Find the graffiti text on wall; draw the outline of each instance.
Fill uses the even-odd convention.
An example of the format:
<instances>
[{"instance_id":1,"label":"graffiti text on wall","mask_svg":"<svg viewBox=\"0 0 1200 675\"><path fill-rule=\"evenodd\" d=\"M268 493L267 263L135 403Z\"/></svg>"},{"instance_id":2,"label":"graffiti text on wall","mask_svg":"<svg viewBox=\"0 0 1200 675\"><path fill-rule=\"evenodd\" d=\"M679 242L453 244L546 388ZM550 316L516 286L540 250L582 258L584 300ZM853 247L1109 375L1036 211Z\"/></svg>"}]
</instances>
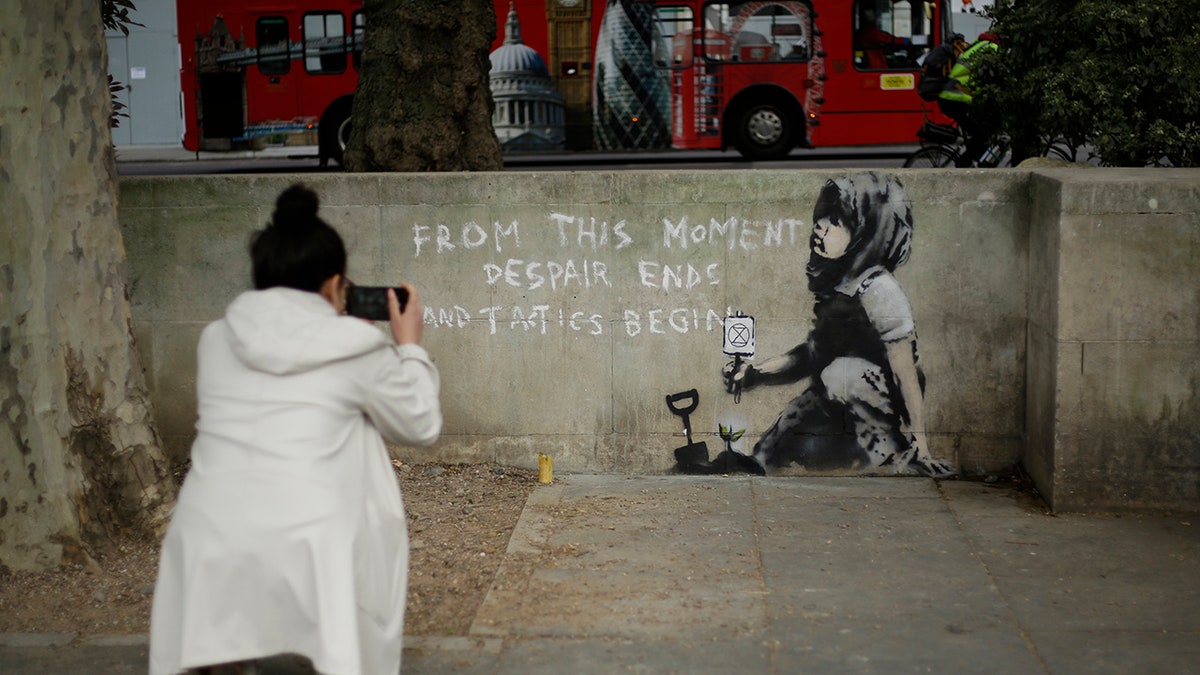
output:
<instances>
[{"instance_id":1,"label":"graffiti text on wall","mask_svg":"<svg viewBox=\"0 0 1200 675\"><path fill-rule=\"evenodd\" d=\"M496 252L496 258L467 269L485 287L540 292L563 302L469 307L457 302L437 307L436 302L425 307L425 324L436 327L457 328L485 325L491 335L505 329L544 334L554 328L596 336L616 330L629 337L719 331L730 309L678 304L655 307L642 303L621 308L614 314L566 305L584 291L657 293L657 297L676 295L721 286L722 261L696 262L692 254L699 249L721 257L725 252L806 246L809 226L799 218L770 219L665 217L650 227L639 227L622 218L611 220L554 212L535 227L516 221L483 224L473 221L457 226L417 223L412 226L413 257L466 258L474 251ZM543 239L562 255L534 258L520 255L533 237ZM608 255L633 246L661 250L660 256L641 256L634 259L626 252L617 263ZM692 259L685 262L671 259L685 251Z\"/></svg>"}]
</instances>

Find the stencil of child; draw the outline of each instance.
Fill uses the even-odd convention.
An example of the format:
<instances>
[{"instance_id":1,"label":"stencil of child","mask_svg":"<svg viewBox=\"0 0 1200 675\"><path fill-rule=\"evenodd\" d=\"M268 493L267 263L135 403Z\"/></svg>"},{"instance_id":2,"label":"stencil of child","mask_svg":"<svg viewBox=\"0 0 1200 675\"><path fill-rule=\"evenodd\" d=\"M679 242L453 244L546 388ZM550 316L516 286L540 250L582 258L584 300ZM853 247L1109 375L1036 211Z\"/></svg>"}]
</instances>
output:
<instances>
[{"instance_id":1,"label":"stencil of child","mask_svg":"<svg viewBox=\"0 0 1200 675\"><path fill-rule=\"evenodd\" d=\"M722 371L727 391L734 394L760 386L799 383L801 391L755 445L752 456L759 468L786 466L794 462L810 470L868 470L880 468L897 473L942 477L954 475L954 466L929 455L923 407L924 376L918 365L916 332L908 296L892 273L909 258L913 227L911 207L899 179L871 172L829 180L821 190L814 208L810 258L806 270L809 288L816 296L814 326L805 341L786 353L766 359L756 366L748 362L729 362Z\"/></svg>"}]
</instances>

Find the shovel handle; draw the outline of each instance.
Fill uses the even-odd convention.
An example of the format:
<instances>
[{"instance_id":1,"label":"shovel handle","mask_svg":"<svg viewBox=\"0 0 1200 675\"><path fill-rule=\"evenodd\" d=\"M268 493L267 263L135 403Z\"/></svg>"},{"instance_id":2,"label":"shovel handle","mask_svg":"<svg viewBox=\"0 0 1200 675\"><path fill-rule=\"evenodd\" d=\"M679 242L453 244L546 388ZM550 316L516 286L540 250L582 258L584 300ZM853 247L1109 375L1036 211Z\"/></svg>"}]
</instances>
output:
<instances>
[{"instance_id":1,"label":"shovel handle","mask_svg":"<svg viewBox=\"0 0 1200 675\"><path fill-rule=\"evenodd\" d=\"M669 409L676 415L686 417L696 410L698 406L698 392L695 388L690 390L666 396L666 402ZM691 399L690 402L681 406L676 405L677 403Z\"/></svg>"},{"instance_id":2,"label":"shovel handle","mask_svg":"<svg viewBox=\"0 0 1200 675\"><path fill-rule=\"evenodd\" d=\"M738 382L735 386L734 395L734 403L739 405L741 397L743 386L742 382ZM740 368L742 361L741 355L735 355L734 366L733 372L736 374Z\"/></svg>"}]
</instances>

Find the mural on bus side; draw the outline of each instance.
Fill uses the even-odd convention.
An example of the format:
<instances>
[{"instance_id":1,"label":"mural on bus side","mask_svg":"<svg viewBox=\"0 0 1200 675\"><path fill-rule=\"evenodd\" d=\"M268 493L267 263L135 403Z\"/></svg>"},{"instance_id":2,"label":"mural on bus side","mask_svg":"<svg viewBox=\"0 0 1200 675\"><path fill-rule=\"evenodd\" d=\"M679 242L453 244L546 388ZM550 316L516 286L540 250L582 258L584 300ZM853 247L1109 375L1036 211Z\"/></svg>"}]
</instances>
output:
<instances>
[{"instance_id":1,"label":"mural on bus side","mask_svg":"<svg viewBox=\"0 0 1200 675\"><path fill-rule=\"evenodd\" d=\"M631 0L608 0L599 31L595 55L593 91L593 131L598 149L665 149L671 147L670 108L670 95L666 72L656 67L652 58L655 4Z\"/></svg>"},{"instance_id":2,"label":"mural on bus side","mask_svg":"<svg viewBox=\"0 0 1200 675\"><path fill-rule=\"evenodd\" d=\"M705 5L702 16L694 15L693 7L631 0L607 0L596 39L592 102L593 133L598 150L718 147L724 141L748 156L764 158L785 155L794 145L808 143L808 127L819 124L819 111L824 100L825 54L820 31L813 28L811 5L797 0L762 0L717 2ZM763 87L754 94L728 101L727 80L746 88L747 78ZM803 97L790 104L782 100L793 95ZM781 94L789 86L796 91Z\"/></svg>"},{"instance_id":3,"label":"mural on bus side","mask_svg":"<svg viewBox=\"0 0 1200 675\"><path fill-rule=\"evenodd\" d=\"M813 327L804 341L786 353L755 362L736 359L721 370L727 392L752 402L755 388L776 385L794 385L799 392L747 454L732 458L730 442L720 465L760 473L794 464L811 471L887 472L943 477L955 474L952 464L932 457L927 444L924 409L924 376L918 362L917 340L910 300L894 273L910 256L913 228L911 205L898 178L872 172L829 180L819 194L814 210L809 260L806 268L807 286L815 296ZM687 457L677 454L682 470L688 470Z\"/></svg>"}]
</instances>

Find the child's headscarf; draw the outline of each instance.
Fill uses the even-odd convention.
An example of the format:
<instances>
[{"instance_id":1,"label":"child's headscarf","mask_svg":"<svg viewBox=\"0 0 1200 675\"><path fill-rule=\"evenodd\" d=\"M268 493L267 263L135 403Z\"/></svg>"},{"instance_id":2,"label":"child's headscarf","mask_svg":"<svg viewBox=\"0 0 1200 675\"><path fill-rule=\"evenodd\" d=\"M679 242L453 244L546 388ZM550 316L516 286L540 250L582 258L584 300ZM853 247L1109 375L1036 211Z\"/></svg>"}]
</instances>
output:
<instances>
[{"instance_id":1,"label":"child's headscarf","mask_svg":"<svg viewBox=\"0 0 1200 675\"><path fill-rule=\"evenodd\" d=\"M850 231L851 241L844 256L833 261L812 254L807 269L810 290L820 294L827 293L844 281L857 278L871 267L880 266L891 272L909 259L913 224L911 206L898 178L869 172L829 180L821 190L814 208L813 222L826 218L845 227Z\"/></svg>"}]
</instances>

